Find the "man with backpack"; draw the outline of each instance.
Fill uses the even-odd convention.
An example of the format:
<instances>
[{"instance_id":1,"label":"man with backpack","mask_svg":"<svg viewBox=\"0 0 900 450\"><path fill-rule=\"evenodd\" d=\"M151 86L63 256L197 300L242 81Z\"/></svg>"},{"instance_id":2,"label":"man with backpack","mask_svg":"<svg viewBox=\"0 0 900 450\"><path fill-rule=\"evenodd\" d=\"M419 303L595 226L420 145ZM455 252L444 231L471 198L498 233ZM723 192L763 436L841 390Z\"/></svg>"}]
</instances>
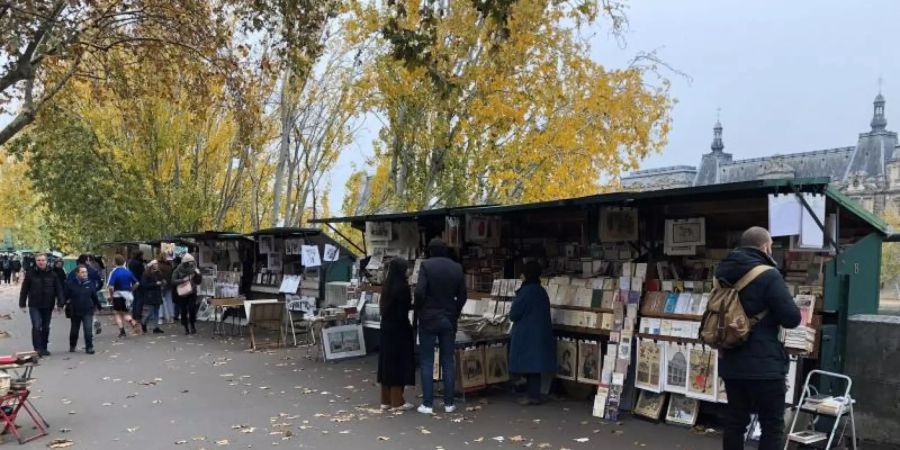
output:
<instances>
[{"instance_id":1,"label":"man with backpack","mask_svg":"<svg viewBox=\"0 0 900 450\"><path fill-rule=\"evenodd\" d=\"M731 252L717 267L715 275L718 284L732 287L737 294L742 311L723 313L730 331L743 329L741 336L726 343L722 338L719 343L719 374L725 381L728 404L724 422L723 450L744 449L744 435L750 422L750 414L757 414L762 431L759 444L759 450L782 449L784 440L785 381L788 370L788 358L783 345L779 340L779 327L794 328L801 323L801 314L771 256L773 242L767 230L761 227L752 227L743 233L739 248ZM708 343L715 341L707 332L705 317L701 338ZM712 298L709 310L714 310ZM728 288L719 291L732 290Z\"/></svg>"}]
</instances>

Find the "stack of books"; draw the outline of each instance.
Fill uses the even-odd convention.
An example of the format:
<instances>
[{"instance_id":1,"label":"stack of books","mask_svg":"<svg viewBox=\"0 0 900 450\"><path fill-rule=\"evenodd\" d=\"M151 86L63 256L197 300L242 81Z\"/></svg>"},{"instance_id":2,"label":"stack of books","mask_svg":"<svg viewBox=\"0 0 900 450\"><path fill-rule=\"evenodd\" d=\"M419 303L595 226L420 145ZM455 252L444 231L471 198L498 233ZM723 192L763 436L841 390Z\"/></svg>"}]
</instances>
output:
<instances>
[{"instance_id":1,"label":"stack of books","mask_svg":"<svg viewBox=\"0 0 900 450\"><path fill-rule=\"evenodd\" d=\"M813 351L815 342L816 333L815 329L805 326L801 326L794 329L783 329L783 341L786 348L796 349L808 353Z\"/></svg>"},{"instance_id":2,"label":"stack of books","mask_svg":"<svg viewBox=\"0 0 900 450\"><path fill-rule=\"evenodd\" d=\"M797 442L801 444L810 444L824 440L829 436L823 432L811 431L807 430L805 431L795 432L790 434L789 439L790 441Z\"/></svg>"}]
</instances>

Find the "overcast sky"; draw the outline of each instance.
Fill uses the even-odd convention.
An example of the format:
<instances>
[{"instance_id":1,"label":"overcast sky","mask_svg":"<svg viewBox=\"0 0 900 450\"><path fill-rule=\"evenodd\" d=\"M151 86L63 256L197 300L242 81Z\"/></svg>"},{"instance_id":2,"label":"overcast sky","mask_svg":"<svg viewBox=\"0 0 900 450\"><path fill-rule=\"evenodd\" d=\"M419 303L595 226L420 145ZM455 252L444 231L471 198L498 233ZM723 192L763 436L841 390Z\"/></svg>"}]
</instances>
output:
<instances>
[{"instance_id":1,"label":"overcast sky","mask_svg":"<svg viewBox=\"0 0 900 450\"><path fill-rule=\"evenodd\" d=\"M900 2L892 0L854 2L831 0L804 1L634 0L628 10L630 25L624 49L599 26L592 40L594 59L610 67L623 67L639 52L654 51L668 64L692 77L690 81L673 73L662 72L673 82L672 93L678 102L673 111L673 127L666 150L643 161L642 169L681 164L697 165L702 154L709 151L717 108L721 108L725 147L737 159L855 145L858 133L868 131L879 76L883 77L883 92L887 101L888 130L900 130ZM368 153L370 137L362 134L355 145L345 151L332 177L332 213L337 215L351 161L361 161ZM378 124L366 123L370 130Z\"/></svg>"}]
</instances>

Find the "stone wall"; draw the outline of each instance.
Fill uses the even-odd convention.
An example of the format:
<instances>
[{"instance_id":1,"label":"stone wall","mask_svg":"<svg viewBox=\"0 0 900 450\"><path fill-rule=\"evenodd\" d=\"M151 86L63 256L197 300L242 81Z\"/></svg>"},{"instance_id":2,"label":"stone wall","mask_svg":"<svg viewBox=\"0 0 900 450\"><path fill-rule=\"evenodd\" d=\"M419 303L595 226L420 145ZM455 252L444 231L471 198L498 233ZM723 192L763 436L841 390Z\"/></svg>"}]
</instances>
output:
<instances>
[{"instance_id":1,"label":"stone wall","mask_svg":"<svg viewBox=\"0 0 900 450\"><path fill-rule=\"evenodd\" d=\"M853 380L852 395L856 401L855 409L858 435L864 440L896 445L900 445L900 317L879 315L858 315L850 317L845 371Z\"/></svg>"}]
</instances>

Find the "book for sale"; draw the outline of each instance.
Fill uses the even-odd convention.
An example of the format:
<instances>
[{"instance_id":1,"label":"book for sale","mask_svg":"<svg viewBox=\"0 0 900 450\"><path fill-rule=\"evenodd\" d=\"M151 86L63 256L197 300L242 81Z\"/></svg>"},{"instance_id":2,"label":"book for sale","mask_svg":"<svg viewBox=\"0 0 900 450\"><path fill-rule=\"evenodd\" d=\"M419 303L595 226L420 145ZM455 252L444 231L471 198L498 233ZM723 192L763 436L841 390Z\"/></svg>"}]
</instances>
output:
<instances>
[{"instance_id":1,"label":"book for sale","mask_svg":"<svg viewBox=\"0 0 900 450\"><path fill-rule=\"evenodd\" d=\"M673 292L668 295L665 306L664 313L671 314L675 313L679 297L679 295L677 292Z\"/></svg>"}]
</instances>

